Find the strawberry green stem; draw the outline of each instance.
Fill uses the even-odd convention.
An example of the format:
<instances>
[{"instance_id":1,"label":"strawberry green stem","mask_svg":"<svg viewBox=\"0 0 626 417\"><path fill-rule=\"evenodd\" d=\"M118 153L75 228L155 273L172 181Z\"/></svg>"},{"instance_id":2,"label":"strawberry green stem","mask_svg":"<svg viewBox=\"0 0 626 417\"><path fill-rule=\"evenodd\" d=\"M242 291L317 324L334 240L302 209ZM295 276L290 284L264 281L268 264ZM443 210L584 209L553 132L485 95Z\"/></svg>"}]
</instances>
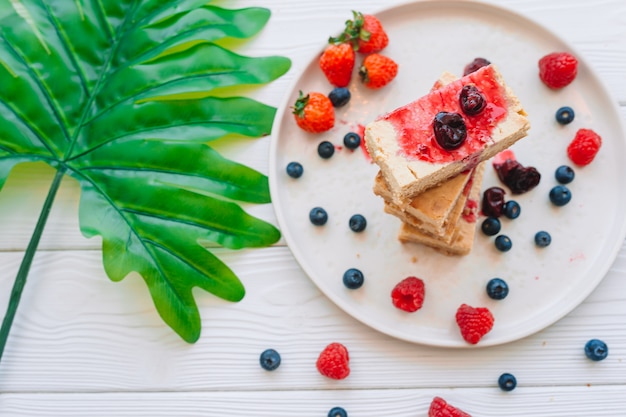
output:
<instances>
[{"instance_id":1,"label":"strawberry green stem","mask_svg":"<svg viewBox=\"0 0 626 417\"><path fill-rule=\"evenodd\" d=\"M49 214L51 207L62 180L65 173L65 167L61 166L57 171L43 206L32 236L24 255L12 289L6 313L0 329L0 361L2 357L11 327L17 310L30 268Z\"/></svg>"}]
</instances>

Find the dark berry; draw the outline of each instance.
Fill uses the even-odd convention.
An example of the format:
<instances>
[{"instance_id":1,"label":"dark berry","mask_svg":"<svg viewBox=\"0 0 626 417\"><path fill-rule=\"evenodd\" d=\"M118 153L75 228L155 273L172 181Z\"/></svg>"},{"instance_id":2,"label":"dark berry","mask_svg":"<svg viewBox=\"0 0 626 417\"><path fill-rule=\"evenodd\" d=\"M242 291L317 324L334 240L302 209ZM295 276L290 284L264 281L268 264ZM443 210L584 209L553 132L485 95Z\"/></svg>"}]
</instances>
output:
<instances>
[{"instance_id":1,"label":"dark berry","mask_svg":"<svg viewBox=\"0 0 626 417\"><path fill-rule=\"evenodd\" d=\"M498 250L502 252L506 252L510 250L512 247L512 242L508 236L504 235L500 235L496 237L495 242L495 246Z\"/></svg>"},{"instance_id":2,"label":"dark berry","mask_svg":"<svg viewBox=\"0 0 626 417\"><path fill-rule=\"evenodd\" d=\"M289 162L286 168L286 171L289 176L293 178L298 178L302 176L303 172L303 167L300 163L296 162Z\"/></svg>"},{"instance_id":3,"label":"dark berry","mask_svg":"<svg viewBox=\"0 0 626 417\"><path fill-rule=\"evenodd\" d=\"M465 85L462 89L460 95L459 102L460 100L460 105L464 113L471 116L476 115L483 111L486 105L486 101L484 95L480 92L476 86L472 85Z\"/></svg>"},{"instance_id":4,"label":"dark berry","mask_svg":"<svg viewBox=\"0 0 626 417\"><path fill-rule=\"evenodd\" d=\"M520 216L521 210L520 204L513 200L509 200L504 204L503 211L503 215L508 218L511 219L515 219Z\"/></svg>"},{"instance_id":5,"label":"dark berry","mask_svg":"<svg viewBox=\"0 0 626 417\"><path fill-rule=\"evenodd\" d=\"M339 87L334 89L329 93L328 97L332 103L333 107L341 107L347 104L350 100L351 94L348 88L343 87Z\"/></svg>"},{"instance_id":6,"label":"dark berry","mask_svg":"<svg viewBox=\"0 0 626 417\"><path fill-rule=\"evenodd\" d=\"M521 194L531 190L539 184L541 176L535 167L525 167L515 160L511 159L507 159L506 161L500 164L494 165L497 173L500 180L510 188L513 194Z\"/></svg>"},{"instance_id":7,"label":"dark berry","mask_svg":"<svg viewBox=\"0 0 626 417\"><path fill-rule=\"evenodd\" d=\"M467 128L463 118L459 113L445 112L440 112L435 115L433 126L434 134L438 144L445 150L454 150L461 146L465 141L467 134Z\"/></svg>"},{"instance_id":8,"label":"dark berry","mask_svg":"<svg viewBox=\"0 0 626 417\"><path fill-rule=\"evenodd\" d=\"M509 292L508 284L500 278L492 278L487 284L486 289L487 295L491 298L495 300L500 300L505 299Z\"/></svg>"},{"instance_id":9,"label":"dark berry","mask_svg":"<svg viewBox=\"0 0 626 417\"><path fill-rule=\"evenodd\" d=\"M316 207L310 210L309 217L311 223L317 226L321 226L325 225L328 219L328 215L327 213L323 208L319 207Z\"/></svg>"},{"instance_id":10,"label":"dark berry","mask_svg":"<svg viewBox=\"0 0 626 417\"><path fill-rule=\"evenodd\" d=\"M332 157L334 153L335 149L334 145L330 142L326 141L322 141L318 146L318 153L321 158L327 159Z\"/></svg>"},{"instance_id":11,"label":"dark berry","mask_svg":"<svg viewBox=\"0 0 626 417\"><path fill-rule=\"evenodd\" d=\"M357 133L353 132L349 132L344 136L343 141L344 145L349 149L355 149L359 147L361 142L361 138L360 137Z\"/></svg>"},{"instance_id":12,"label":"dark berry","mask_svg":"<svg viewBox=\"0 0 626 417\"><path fill-rule=\"evenodd\" d=\"M567 184L573 181L575 174L574 170L570 167L566 165L562 165L557 168L555 172L555 177L557 181L561 184Z\"/></svg>"},{"instance_id":13,"label":"dark berry","mask_svg":"<svg viewBox=\"0 0 626 417\"><path fill-rule=\"evenodd\" d=\"M584 349L586 356L590 359L594 361L600 361L605 359L608 355L608 347L605 342L597 339L590 339L585 345Z\"/></svg>"},{"instance_id":14,"label":"dark berry","mask_svg":"<svg viewBox=\"0 0 626 417\"><path fill-rule=\"evenodd\" d=\"M551 242L551 236L548 232L544 231L540 231L536 233L534 238L536 246L541 247L541 248L549 246Z\"/></svg>"},{"instance_id":15,"label":"dark berry","mask_svg":"<svg viewBox=\"0 0 626 417\"><path fill-rule=\"evenodd\" d=\"M517 384L517 382L515 376L509 373L504 373L499 377L498 382L498 384L500 388L504 391L511 391L515 389Z\"/></svg>"},{"instance_id":16,"label":"dark berry","mask_svg":"<svg viewBox=\"0 0 626 417\"><path fill-rule=\"evenodd\" d=\"M357 232L361 232L366 229L367 223L367 222L364 216L360 214L354 214L349 220L349 226L352 231Z\"/></svg>"},{"instance_id":17,"label":"dark berry","mask_svg":"<svg viewBox=\"0 0 626 417\"><path fill-rule=\"evenodd\" d=\"M571 193L569 189L564 185L557 185L550 190L549 195L550 200L554 205L559 206L563 206L569 203L571 199Z\"/></svg>"},{"instance_id":18,"label":"dark berry","mask_svg":"<svg viewBox=\"0 0 626 417\"><path fill-rule=\"evenodd\" d=\"M470 63L465 66L463 76L464 74L464 76L476 71L480 68L488 65L492 63L491 62L485 58L477 57Z\"/></svg>"},{"instance_id":19,"label":"dark berry","mask_svg":"<svg viewBox=\"0 0 626 417\"><path fill-rule=\"evenodd\" d=\"M481 229L484 234L488 236L493 236L499 233L501 229L501 224L499 218L489 216L483 221L481 225Z\"/></svg>"},{"instance_id":20,"label":"dark berry","mask_svg":"<svg viewBox=\"0 0 626 417\"><path fill-rule=\"evenodd\" d=\"M482 204L482 211L484 215L493 217L497 217L501 216L504 208L505 198L505 192L503 188L497 187L490 187L484 191L483 195Z\"/></svg>"},{"instance_id":21,"label":"dark berry","mask_svg":"<svg viewBox=\"0 0 626 417\"><path fill-rule=\"evenodd\" d=\"M572 108L567 106L565 106L558 109L555 116L558 123L564 125L566 125L570 123L574 120L575 114Z\"/></svg>"},{"instance_id":22,"label":"dark berry","mask_svg":"<svg viewBox=\"0 0 626 417\"><path fill-rule=\"evenodd\" d=\"M335 407L331 409L328 414L328 417L348 417L348 415L344 408L339 407Z\"/></svg>"},{"instance_id":23,"label":"dark berry","mask_svg":"<svg viewBox=\"0 0 626 417\"><path fill-rule=\"evenodd\" d=\"M364 281L364 277L363 273L359 270L355 268L350 268L344 272L343 277L343 282L346 287L350 289L358 289L363 285Z\"/></svg>"},{"instance_id":24,"label":"dark berry","mask_svg":"<svg viewBox=\"0 0 626 417\"><path fill-rule=\"evenodd\" d=\"M279 367L281 360L280 354L276 350L272 349L267 349L261 353L259 360L262 368L269 371L272 371Z\"/></svg>"}]
</instances>

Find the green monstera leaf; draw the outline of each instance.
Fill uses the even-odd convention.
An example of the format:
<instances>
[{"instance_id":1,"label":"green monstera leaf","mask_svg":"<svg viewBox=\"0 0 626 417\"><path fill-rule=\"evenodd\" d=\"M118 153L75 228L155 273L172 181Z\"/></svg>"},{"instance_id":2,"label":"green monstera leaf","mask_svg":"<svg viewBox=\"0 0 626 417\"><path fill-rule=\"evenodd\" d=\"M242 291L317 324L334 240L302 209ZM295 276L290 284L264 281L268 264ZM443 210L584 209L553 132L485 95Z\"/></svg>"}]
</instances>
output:
<instances>
[{"instance_id":1,"label":"green monstera leaf","mask_svg":"<svg viewBox=\"0 0 626 417\"><path fill-rule=\"evenodd\" d=\"M291 65L285 57L244 57L226 48L224 38L249 39L263 28L271 15L267 8L229 10L196 0L1 0L0 5L0 187L16 163L42 161L58 170L18 276L0 337L4 345L34 253L57 188L65 174L74 178L82 187L79 211L81 232L88 237L100 235L103 241L103 261L106 274L113 280L120 280L135 270L147 284L159 315L185 340L192 343L199 338L201 323L191 288L199 287L229 301L239 301L245 293L242 283L228 267L203 246L210 242L232 249L267 246L279 240L280 232L272 225L246 213L238 203L269 203L267 176L223 157L209 145L210 141L231 136L258 137L270 134L275 109L252 99L228 94L229 87L269 83L284 74Z\"/></svg>"}]
</instances>

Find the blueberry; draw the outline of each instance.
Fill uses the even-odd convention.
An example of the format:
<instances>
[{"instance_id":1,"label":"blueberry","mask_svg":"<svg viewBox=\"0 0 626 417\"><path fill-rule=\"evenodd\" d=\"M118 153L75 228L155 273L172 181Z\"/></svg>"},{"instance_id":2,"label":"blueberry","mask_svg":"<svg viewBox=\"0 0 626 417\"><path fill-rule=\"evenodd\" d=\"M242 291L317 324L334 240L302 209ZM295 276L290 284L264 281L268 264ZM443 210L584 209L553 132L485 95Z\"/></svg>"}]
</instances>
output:
<instances>
[{"instance_id":1,"label":"blueberry","mask_svg":"<svg viewBox=\"0 0 626 417\"><path fill-rule=\"evenodd\" d=\"M349 149L355 149L359 147L361 142L361 138L360 137L357 133L353 132L349 132L344 136L343 141L344 145Z\"/></svg>"},{"instance_id":2,"label":"blueberry","mask_svg":"<svg viewBox=\"0 0 626 417\"><path fill-rule=\"evenodd\" d=\"M567 204L571 199L571 193L569 189L564 185L557 185L550 190L549 195L550 200L554 205L559 206L563 206Z\"/></svg>"},{"instance_id":3,"label":"blueberry","mask_svg":"<svg viewBox=\"0 0 626 417\"><path fill-rule=\"evenodd\" d=\"M316 207L310 210L309 217L311 223L317 226L321 226L325 225L328 219L328 215L327 213L323 208L319 207Z\"/></svg>"},{"instance_id":4,"label":"blueberry","mask_svg":"<svg viewBox=\"0 0 626 417\"><path fill-rule=\"evenodd\" d=\"M500 300L505 299L509 292L508 284L500 278L493 278L488 282L486 287L487 295L491 298L495 300Z\"/></svg>"},{"instance_id":5,"label":"blueberry","mask_svg":"<svg viewBox=\"0 0 626 417\"><path fill-rule=\"evenodd\" d=\"M499 219L495 217L490 216L483 221L481 225L481 229L484 234L488 236L493 236L499 233L501 229L501 224Z\"/></svg>"},{"instance_id":6,"label":"blueberry","mask_svg":"<svg viewBox=\"0 0 626 417\"><path fill-rule=\"evenodd\" d=\"M327 159L332 157L334 153L335 149L334 145L330 142L326 141L322 141L318 146L318 153L321 158Z\"/></svg>"},{"instance_id":7,"label":"blueberry","mask_svg":"<svg viewBox=\"0 0 626 417\"><path fill-rule=\"evenodd\" d=\"M332 103L333 107L341 107L350 102L351 94L348 88L343 87L339 87L334 89L329 93L328 97Z\"/></svg>"},{"instance_id":8,"label":"blueberry","mask_svg":"<svg viewBox=\"0 0 626 417\"><path fill-rule=\"evenodd\" d=\"M302 176L303 172L303 167L300 163L296 162L289 162L286 168L286 171L289 176L293 178L298 178Z\"/></svg>"},{"instance_id":9,"label":"blueberry","mask_svg":"<svg viewBox=\"0 0 626 417\"><path fill-rule=\"evenodd\" d=\"M515 219L519 216L521 212L521 208L519 204L515 201L513 200L509 200L504 204L503 211L504 216L505 216L510 219Z\"/></svg>"},{"instance_id":10,"label":"blueberry","mask_svg":"<svg viewBox=\"0 0 626 417\"><path fill-rule=\"evenodd\" d=\"M351 230L358 233L358 232L362 232L366 228L367 222L364 216L360 214L354 214L349 220L349 226Z\"/></svg>"},{"instance_id":11,"label":"blueberry","mask_svg":"<svg viewBox=\"0 0 626 417\"><path fill-rule=\"evenodd\" d=\"M515 389L517 384L517 382L515 376L509 373L503 373L498 379L498 384L500 388L504 391L511 391Z\"/></svg>"},{"instance_id":12,"label":"blueberry","mask_svg":"<svg viewBox=\"0 0 626 417\"><path fill-rule=\"evenodd\" d=\"M549 246L551 242L551 236L548 232L544 231L540 231L536 233L534 238L536 246L541 247L541 248Z\"/></svg>"},{"instance_id":13,"label":"blueberry","mask_svg":"<svg viewBox=\"0 0 626 417\"><path fill-rule=\"evenodd\" d=\"M269 371L272 371L278 368L281 362L281 358L279 353L273 349L267 349L261 353L259 360L262 368Z\"/></svg>"},{"instance_id":14,"label":"blueberry","mask_svg":"<svg viewBox=\"0 0 626 417\"><path fill-rule=\"evenodd\" d=\"M339 407L335 407L331 409L328 414L328 417L348 417L348 415L344 408Z\"/></svg>"},{"instance_id":15,"label":"blueberry","mask_svg":"<svg viewBox=\"0 0 626 417\"><path fill-rule=\"evenodd\" d=\"M566 125L570 123L574 120L575 115L574 111L571 107L565 106L560 108L559 108L556 113L556 119L559 124Z\"/></svg>"},{"instance_id":16,"label":"blueberry","mask_svg":"<svg viewBox=\"0 0 626 417\"><path fill-rule=\"evenodd\" d=\"M343 282L346 287L350 289L358 289L363 285L364 281L364 277L363 273L359 270L355 268L347 269L343 275Z\"/></svg>"},{"instance_id":17,"label":"blueberry","mask_svg":"<svg viewBox=\"0 0 626 417\"><path fill-rule=\"evenodd\" d=\"M498 250L502 252L506 252L510 250L512 247L512 243L509 237L505 235L500 235L496 237L495 242L495 246Z\"/></svg>"},{"instance_id":18,"label":"blueberry","mask_svg":"<svg viewBox=\"0 0 626 417\"><path fill-rule=\"evenodd\" d=\"M566 165L561 165L563 166L558 167L555 172L555 177L557 181L561 184L567 184L573 181L575 174L574 170L570 167Z\"/></svg>"},{"instance_id":19,"label":"blueberry","mask_svg":"<svg viewBox=\"0 0 626 417\"><path fill-rule=\"evenodd\" d=\"M586 356L590 359L594 361L600 361L605 359L608 355L608 347L605 342L597 339L591 339L586 343L584 348Z\"/></svg>"}]
</instances>

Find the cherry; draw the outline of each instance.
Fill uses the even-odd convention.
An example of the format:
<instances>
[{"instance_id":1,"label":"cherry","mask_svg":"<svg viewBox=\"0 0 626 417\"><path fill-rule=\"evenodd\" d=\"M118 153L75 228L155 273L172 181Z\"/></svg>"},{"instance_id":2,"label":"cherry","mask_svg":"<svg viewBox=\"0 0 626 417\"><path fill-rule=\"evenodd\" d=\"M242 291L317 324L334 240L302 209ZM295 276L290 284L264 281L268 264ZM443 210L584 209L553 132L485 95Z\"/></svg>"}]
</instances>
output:
<instances>
[{"instance_id":1,"label":"cherry","mask_svg":"<svg viewBox=\"0 0 626 417\"><path fill-rule=\"evenodd\" d=\"M484 215L494 217L500 217L503 211L505 202L505 192L503 188L497 187L490 187L484 191L483 195L482 206L482 211Z\"/></svg>"},{"instance_id":2,"label":"cherry","mask_svg":"<svg viewBox=\"0 0 626 417\"><path fill-rule=\"evenodd\" d=\"M460 105L464 113L470 116L478 115L486 106L486 101L484 96L478 89L475 85L465 85L462 89L460 95L459 102L460 100Z\"/></svg>"},{"instance_id":3,"label":"cherry","mask_svg":"<svg viewBox=\"0 0 626 417\"><path fill-rule=\"evenodd\" d=\"M537 169L533 167L525 167L516 160L508 159L506 161L500 164L494 164L494 168L496 169L499 179L510 188L513 194L521 194L531 190L539 184L541 176Z\"/></svg>"},{"instance_id":4,"label":"cherry","mask_svg":"<svg viewBox=\"0 0 626 417\"><path fill-rule=\"evenodd\" d=\"M453 150L459 148L465 141L467 134L467 128L463 118L459 113L445 112L440 112L435 115L433 126L436 142L445 150Z\"/></svg>"},{"instance_id":5,"label":"cherry","mask_svg":"<svg viewBox=\"0 0 626 417\"><path fill-rule=\"evenodd\" d=\"M488 65L492 63L491 62L485 58L477 57L470 63L465 66L464 71L464 76L476 71L480 68Z\"/></svg>"}]
</instances>

